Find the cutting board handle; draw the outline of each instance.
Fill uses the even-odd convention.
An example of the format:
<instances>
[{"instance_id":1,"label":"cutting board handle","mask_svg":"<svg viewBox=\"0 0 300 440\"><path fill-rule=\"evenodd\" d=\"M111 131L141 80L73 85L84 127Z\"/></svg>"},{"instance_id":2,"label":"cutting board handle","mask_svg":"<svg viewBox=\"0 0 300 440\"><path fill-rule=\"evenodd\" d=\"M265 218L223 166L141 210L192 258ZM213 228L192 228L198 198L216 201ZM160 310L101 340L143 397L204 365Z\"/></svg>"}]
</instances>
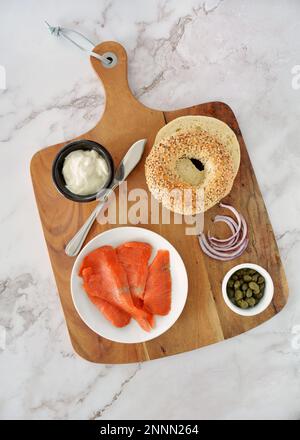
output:
<instances>
[{"instance_id":1,"label":"cutting board handle","mask_svg":"<svg viewBox=\"0 0 300 440\"><path fill-rule=\"evenodd\" d=\"M156 126L156 132L165 124L163 112L149 108L144 105L135 98L131 91L128 83L127 70L127 53L123 46L116 42L110 41L99 44L92 51L103 55L109 52L117 56L117 63L112 67L106 67L101 61L96 58L91 56L90 60L93 68L104 86L105 94L105 108L100 120L96 125L88 134L89 138L100 142L108 148L117 151L118 155L115 154L114 159L118 160L122 157L121 154L125 153L132 143L139 139L147 138L149 146L153 140L149 135L149 126ZM119 147L114 146L115 142Z\"/></svg>"},{"instance_id":2,"label":"cutting board handle","mask_svg":"<svg viewBox=\"0 0 300 440\"><path fill-rule=\"evenodd\" d=\"M117 56L117 64L113 67L107 67L99 60L93 57L90 58L93 68L103 84L106 96L106 102L104 114L102 120L106 116L111 116L113 112L115 113L117 109L123 108L128 110L128 106L136 106L140 107L140 110L146 109L133 95L128 84L127 69L127 55L126 51L122 45L113 41L107 41L96 46L93 50L95 52L102 55L108 52L111 52Z\"/></svg>"}]
</instances>

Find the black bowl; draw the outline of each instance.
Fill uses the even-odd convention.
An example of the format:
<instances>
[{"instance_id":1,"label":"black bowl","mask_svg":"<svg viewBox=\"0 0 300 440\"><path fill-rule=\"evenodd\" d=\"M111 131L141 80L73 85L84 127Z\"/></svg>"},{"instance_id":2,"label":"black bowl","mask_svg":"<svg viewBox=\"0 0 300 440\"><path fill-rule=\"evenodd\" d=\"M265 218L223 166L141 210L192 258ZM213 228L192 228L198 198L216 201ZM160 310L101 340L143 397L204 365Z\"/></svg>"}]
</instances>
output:
<instances>
[{"instance_id":1,"label":"black bowl","mask_svg":"<svg viewBox=\"0 0 300 440\"><path fill-rule=\"evenodd\" d=\"M94 150L104 158L108 166L109 174L106 182L103 187L106 188L108 187L112 180L114 172L114 166L112 158L109 152L100 144L96 142L82 139L82 140L75 141L68 144L60 150L55 159L53 163L52 170L52 175L53 181L56 187L61 194L67 198L73 201L78 202L88 202L96 200L97 193L92 194L88 195L77 195L73 193L66 188L66 183L62 171L65 159L67 155L73 151L78 150Z\"/></svg>"}]
</instances>

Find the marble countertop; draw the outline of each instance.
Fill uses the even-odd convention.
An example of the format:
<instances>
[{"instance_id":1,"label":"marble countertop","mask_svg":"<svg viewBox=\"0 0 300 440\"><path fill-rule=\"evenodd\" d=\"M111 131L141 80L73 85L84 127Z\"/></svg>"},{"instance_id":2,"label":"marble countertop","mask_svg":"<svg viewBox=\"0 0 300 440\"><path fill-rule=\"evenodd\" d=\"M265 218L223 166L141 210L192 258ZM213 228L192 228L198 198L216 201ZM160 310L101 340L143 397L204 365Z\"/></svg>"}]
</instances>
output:
<instances>
[{"instance_id":1,"label":"marble countertop","mask_svg":"<svg viewBox=\"0 0 300 440\"><path fill-rule=\"evenodd\" d=\"M300 63L299 17L300 3L295 1L197 0L154 0L146 2L135 0L92 1L56 0L49 2L5 0L1 4L0 27L0 63L6 70L6 90L0 90L0 179L2 199L0 214L1 239L0 290L0 418L53 419L110 419L193 418L197 419L268 418L300 419L300 231L299 227L300 199L299 185L300 151L299 143L300 91L293 81L292 69ZM255 330L234 339L190 353L137 365L95 365L80 359L72 350L52 274L32 191L29 170L30 157L42 147L70 139L94 127L103 109L104 96L102 88L90 65L88 57L65 41L51 37L43 23L46 18L50 23L77 29L96 43L105 40L117 40L127 48L129 60L129 81L135 95L149 107L174 109L212 100L223 100L232 107L239 121L278 241L290 288L290 301L280 314Z\"/></svg>"}]
</instances>

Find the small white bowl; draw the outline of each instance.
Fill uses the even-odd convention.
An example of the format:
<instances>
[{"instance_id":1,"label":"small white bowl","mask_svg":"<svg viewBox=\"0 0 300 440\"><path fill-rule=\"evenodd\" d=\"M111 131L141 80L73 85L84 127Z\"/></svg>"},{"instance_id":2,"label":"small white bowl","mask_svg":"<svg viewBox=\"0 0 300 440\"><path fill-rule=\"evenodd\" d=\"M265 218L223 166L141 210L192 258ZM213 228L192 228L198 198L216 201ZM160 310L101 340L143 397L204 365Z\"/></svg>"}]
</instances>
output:
<instances>
[{"instance_id":1,"label":"small white bowl","mask_svg":"<svg viewBox=\"0 0 300 440\"><path fill-rule=\"evenodd\" d=\"M240 315L245 316L252 316L257 315L263 312L270 304L272 300L274 293L274 287L272 279L269 273L262 267L258 265L251 263L244 263L234 267L228 271L223 280L222 285L222 291L224 300L228 307L234 312ZM234 305L230 300L227 294L226 288L229 280L232 275L238 270L244 268L253 269L260 273L265 279L265 288L264 295L260 301L257 305L251 308L246 309L242 309Z\"/></svg>"}]
</instances>

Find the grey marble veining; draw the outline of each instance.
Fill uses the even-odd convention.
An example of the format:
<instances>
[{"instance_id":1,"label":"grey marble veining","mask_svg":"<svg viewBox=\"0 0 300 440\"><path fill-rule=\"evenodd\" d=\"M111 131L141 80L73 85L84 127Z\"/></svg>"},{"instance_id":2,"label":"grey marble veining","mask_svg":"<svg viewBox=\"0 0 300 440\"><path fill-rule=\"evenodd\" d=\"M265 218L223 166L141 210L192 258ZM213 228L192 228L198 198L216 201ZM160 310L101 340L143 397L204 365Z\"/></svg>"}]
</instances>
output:
<instances>
[{"instance_id":1,"label":"grey marble veining","mask_svg":"<svg viewBox=\"0 0 300 440\"><path fill-rule=\"evenodd\" d=\"M298 1L192 0L156 0L145 2L135 0L89 1L56 0L45 2L6 0L1 3L0 28L0 64L6 68L7 90L0 90L0 182L3 190L0 214L1 241L0 290L0 418L66 419L163 418L272 418L300 419L300 284L299 257L300 249L299 140L300 90L293 89L291 69L300 63L300 41L298 37L300 6ZM290 286L290 298L287 306L278 316L256 329L229 341L186 354L142 364L115 366L90 364L75 355L70 343L50 266L35 204L29 174L30 157L41 147L68 140L92 128L100 117L104 104L104 91L90 66L88 58L67 42L50 36L43 23L46 18L50 23L78 29L94 41L117 40L127 48L129 62L129 83L135 95L147 106L169 110L215 100L227 102L237 115L264 197L275 232ZM156 404L149 405L149 393Z\"/></svg>"}]
</instances>

